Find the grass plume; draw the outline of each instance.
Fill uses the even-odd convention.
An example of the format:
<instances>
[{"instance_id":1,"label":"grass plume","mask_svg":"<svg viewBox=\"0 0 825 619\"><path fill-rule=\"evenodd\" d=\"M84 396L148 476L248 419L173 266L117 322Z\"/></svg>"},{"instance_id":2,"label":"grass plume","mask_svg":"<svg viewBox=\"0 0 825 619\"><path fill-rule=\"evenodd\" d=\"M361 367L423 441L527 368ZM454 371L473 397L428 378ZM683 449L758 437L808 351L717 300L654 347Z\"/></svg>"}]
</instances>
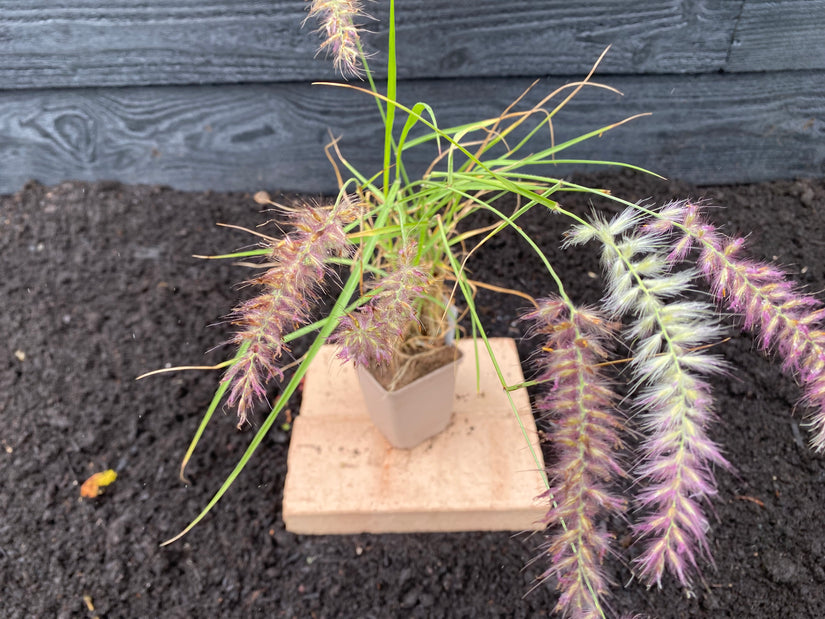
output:
<instances>
[{"instance_id":1,"label":"grass plume","mask_svg":"<svg viewBox=\"0 0 825 619\"><path fill-rule=\"evenodd\" d=\"M721 307L741 318L742 328L756 336L760 350L774 352L781 358L782 369L796 377L803 389L801 403L813 409L810 421L812 449L819 452L825 451L825 307L819 299L805 293L791 280L786 272L774 265L748 257L745 253L746 238L742 237L731 238L720 232L706 217L701 204L684 201L672 204L663 213L663 225L677 226L680 234L671 253L677 256L695 246L698 250L697 264Z\"/></svg>"},{"instance_id":2,"label":"grass plume","mask_svg":"<svg viewBox=\"0 0 825 619\"><path fill-rule=\"evenodd\" d=\"M643 489L635 498L643 515L633 528L645 547L636 562L639 577L646 582L659 584L667 569L687 588L691 583L691 573L697 570L697 556L710 557L707 539L708 523L701 504L717 493L712 465L728 466L717 445L708 437L707 429L714 417L710 387L703 377L718 373L724 369L722 362L701 346L722 337L712 306L704 302L680 300L699 274L694 268L673 272L665 252L669 247L659 230L642 226L643 218L638 210L629 208L610 221L594 216L591 227L580 226L571 236L571 242L582 242L594 236L602 243L602 261L607 277L606 307L616 319L629 317L624 339L630 343L633 359L630 364L633 380L634 406L641 414L645 437L639 448L640 461L633 472Z\"/></svg>"},{"instance_id":3,"label":"grass plume","mask_svg":"<svg viewBox=\"0 0 825 619\"><path fill-rule=\"evenodd\" d=\"M536 310L523 316L544 339L537 363L540 369L538 380L551 386L536 403L536 412L552 419L554 427L550 438L558 460L548 473L553 485L544 497L552 504L545 519L553 534L543 551L548 565L542 579L555 578L560 595L555 611L572 619L594 619L603 615L601 600L609 593L609 583L602 569L603 559L610 549L611 535L603 526L608 515L625 511L625 500L614 492L615 481L626 474L618 463L616 454L621 444L619 436L623 421L614 405L618 399L599 364L607 357L606 345L610 341L616 326L597 312L586 308L571 307L559 297L541 299Z\"/></svg>"},{"instance_id":4,"label":"grass plume","mask_svg":"<svg viewBox=\"0 0 825 619\"><path fill-rule=\"evenodd\" d=\"M266 384L274 379L283 379L281 358L288 349L284 337L297 326L308 322L311 307L315 304L317 292L329 270L327 259L330 255L344 255L349 249L344 227L356 215L351 200L345 196L334 206L325 208L309 205L290 213L291 230L283 239L265 241L269 252L265 264L266 270L248 283L261 287L263 292L236 307L229 318L238 329L231 342L240 347L244 345L245 352L224 374L223 381L229 384L227 403L238 408L239 427L245 423L256 401L266 400Z\"/></svg>"},{"instance_id":5,"label":"grass plume","mask_svg":"<svg viewBox=\"0 0 825 619\"><path fill-rule=\"evenodd\" d=\"M306 20L314 19L319 22L318 31L323 39L318 51L332 57L335 70L343 77L362 77L364 73L360 56L360 29L357 22L366 17L359 0L311 0Z\"/></svg>"}]
</instances>

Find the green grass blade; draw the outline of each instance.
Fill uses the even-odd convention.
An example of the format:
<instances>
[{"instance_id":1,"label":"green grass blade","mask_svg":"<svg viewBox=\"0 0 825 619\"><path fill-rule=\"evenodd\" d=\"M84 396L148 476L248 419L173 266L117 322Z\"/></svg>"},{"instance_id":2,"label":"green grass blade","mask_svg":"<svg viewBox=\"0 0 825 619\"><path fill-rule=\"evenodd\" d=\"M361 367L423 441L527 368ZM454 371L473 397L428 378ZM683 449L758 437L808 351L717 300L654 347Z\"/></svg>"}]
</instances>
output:
<instances>
[{"instance_id":1,"label":"green grass blade","mask_svg":"<svg viewBox=\"0 0 825 619\"><path fill-rule=\"evenodd\" d=\"M332 332L337 323L337 319L343 314L348 300L347 293L352 294L357 286L359 279L357 272L353 272L329 315L329 319L311 345L304 359L280 395L275 405L255 435L242 456L230 474L217 492L202 511L190 523L184 530L172 538L163 542L161 546L170 544L178 540L194 528L211 510L223 496L241 473L276 420L280 412L285 406L309 368L311 362L317 354L321 346Z\"/></svg>"},{"instance_id":2,"label":"green grass blade","mask_svg":"<svg viewBox=\"0 0 825 619\"><path fill-rule=\"evenodd\" d=\"M389 17L388 22L389 26L387 58L388 62L387 71L387 105L385 122L383 176L383 186L385 195L389 189L390 167L393 149L392 133L396 110L397 84L396 30L395 23L395 0L389 0Z\"/></svg>"},{"instance_id":3,"label":"green grass blade","mask_svg":"<svg viewBox=\"0 0 825 619\"><path fill-rule=\"evenodd\" d=\"M409 133L418 122L418 117L423 117L422 114L425 110L429 114L433 125L437 127L437 121L433 110L431 106L422 102L418 102L412 108L413 115L408 115L398 141L396 157L397 174L396 178L399 179L400 170L403 166L399 165L401 158L401 152L402 152ZM438 145L440 148L440 138Z\"/></svg>"},{"instance_id":4,"label":"green grass blade","mask_svg":"<svg viewBox=\"0 0 825 619\"><path fill-rule=\"evenodd\" d=\"M217 260L222 259L233 259L251 257L262 256L271 253L271 249L264 248L260 249L217 255L194 255L193 257L201 259Z\"/></svg>"},{"instance_id":5,"label":"green grass blade","mask_svg":"<svg viewBox=\"0 0 825 619\"><path fill-rule=\"evenodd\" d=\"M190 483L185 477L185 469L193 454L200 439L214 412L217 408L225 393L229 386L227 382L222 381L215 393L183 458L180 466L179 477L182 481L188 484ZM249 346L249 342L244 342L239 348L238 352L232 362L242 357L245 353Z\"/></svg>"}]
</instances>

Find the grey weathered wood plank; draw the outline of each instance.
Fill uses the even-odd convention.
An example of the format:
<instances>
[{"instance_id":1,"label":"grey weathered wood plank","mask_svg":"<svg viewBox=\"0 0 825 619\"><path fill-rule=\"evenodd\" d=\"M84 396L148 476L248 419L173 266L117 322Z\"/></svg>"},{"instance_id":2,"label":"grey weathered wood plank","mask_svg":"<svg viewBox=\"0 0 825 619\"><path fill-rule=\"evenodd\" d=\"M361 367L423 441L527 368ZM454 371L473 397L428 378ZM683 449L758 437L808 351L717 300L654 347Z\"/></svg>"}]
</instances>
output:
<instances>
[{"instance_id":1,"label":"grey weathered wood plank","mask_svg":"<svg viewBox=\"0 0 825 619\"><path fill-rule=\"evenodd\" d=\"M724 66L740 1L694 0L589 0L583 3L564 0L484 0L449 2L434 0L412 0L399 4L399 49L417 50L410 56L403 58L404 77L460 77L546 75L567 76L585 73L608 44L611 49L601 68L602 72L617 74L655 73L698 73L718 70ZM382 32L388 20L380 19L376 31ZM385 37L378 37L376 47L380 50Z\"/></svg>"},{"instance_id":2,"label":"grey weathered wood plank","mask_svg":"<svg viewBox=\"0 0 825 619\"><path fill-rule=\"evenodd\" d=\"M315 40L305 31L301 31L304 3L299 0L148 0L140 3L129 0L84 0L56 5L50 0L6 1L0 13L0 89L20 88L242 82L294 78L304 80L308 71L323 72L321 61L313 62Z\"/></svg>"},{"instance_id":3,"label":"grey weathered wood plank","mask_svg":"<svg viewBox=\"0 0 825 619\"><path fill-rule=\"evenodd\" d=\"M318 39L310 25L301 30L306 4L301 0L96 0L57 4L50 0L7 0L0 2L0 89L302 81L334 77L329 63L314 57ZM402 78L499 77L526 75L583 75L606 46L613 45L602 71L619 74L648 73L696 73L723 69L742 0L591 0L585 3L560 0L407 0L398 3L399 49L403 51L400 71ZM377 19L370 26L377 34L368 40L380 52L385 40L386 2L366 3ZM379 53L374 62L380 75L383 71Z\"/></svg>"},{"instance_id":4,"label":"grey weathered wood plank","mask_svg":"<svg viewBox=\"0 0 825 619\"><path fill-rule=\"evenodd\" d=\"M360 95L320 86L286 84L280 85L176 87L0 92L0 193L17 191L30 177L49 184L66 179L114 179L131 183L161 183L183 189L252 190L263 188L323 192L334 190L334 177L322 151L330 131L343 137L341 146L346 156L365 171L374 172L380 160L381 133L374 106ZM785 73L611 78L609 82L627 92L623 98L597 89L583 91L555 120L558 141L636 113L648 111L654 114L576 148L570 155L624 161L648 167L662 174L700 183L744 182L787 177L825 175L825 92L810 85L824 82L825 71ZM402 82L399 93L406 102L425 99L434 105L442 127L496 114L529 83L529 79L512 79ZM421 169L431 152L408 158L414 168ZM534 98L561 82L550 79L535 90Z\"/></svg>"},{"instance_id":5,"label":"grey weathered wood plank","mask_svg":"<svg viewBox=\"0 0 825 619\"><path fill-rule=\"evenodd\" d=\"M735 72L745 71L825 69L825 2L806 0L747 0L737 24L730 55L726 69ZM825 87L825 82L819 82L819 88Z\"/></svg>"}]
</instances>

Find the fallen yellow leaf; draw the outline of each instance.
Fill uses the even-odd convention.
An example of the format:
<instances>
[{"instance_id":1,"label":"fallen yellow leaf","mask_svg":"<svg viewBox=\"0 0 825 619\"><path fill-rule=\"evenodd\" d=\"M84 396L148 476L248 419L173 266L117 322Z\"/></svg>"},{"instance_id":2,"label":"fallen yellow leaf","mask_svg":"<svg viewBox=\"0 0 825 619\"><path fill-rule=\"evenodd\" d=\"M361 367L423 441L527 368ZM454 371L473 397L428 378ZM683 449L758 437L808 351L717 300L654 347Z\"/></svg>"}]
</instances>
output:
<instances>
[{"instance_id":1,"label":"fallen yellow leaf","mask_svg":"<svg viewBox=\"0 0 825 619\"><path fill-rule=\"evenodd\" d=\"M92 475L82 484L80 492L82 497L87 498L94 498L100 495L101 488L108 486L116 480L117 474L114 470L110 469L105 471L96 473Z\"/></svg>"}]
</instances>

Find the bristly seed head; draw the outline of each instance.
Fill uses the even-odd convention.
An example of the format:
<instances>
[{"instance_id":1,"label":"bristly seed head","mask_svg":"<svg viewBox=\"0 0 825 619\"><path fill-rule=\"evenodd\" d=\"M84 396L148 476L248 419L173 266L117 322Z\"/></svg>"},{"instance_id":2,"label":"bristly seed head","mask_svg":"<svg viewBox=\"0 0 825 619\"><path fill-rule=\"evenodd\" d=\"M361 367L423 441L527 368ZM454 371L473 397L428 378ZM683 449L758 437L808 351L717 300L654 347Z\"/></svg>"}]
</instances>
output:
<instances>
[{"instance_id":1,"label":"bristly seed head","mask_svg":"<svg viewBox=\"0 0 825 619\"><path fill-rule=\"evenodd\" d=\"M359 53L360 31L357 22L366 16L357 0L312 0L308 12L306 19L315 18L321 23L317 31L322 34L324 40L318 50L332 56L335 69L343 77L361 77L363 73L363 68L360 63Z\"/></svg>"},{"instance_id":2,"label":"bristly seed head","mask_svg":"<svg viewBox=\"0 0 825 619\"><path fill-rule=\"evenodd\" d=\"M263 401L266 396L266 385L270 380L283 378L279 360L287 350L283 339L292 329L308 320L311 307L316 300L316 292L329 269L327 262L329 256L345 254L349 247L343 227L354 218L356 210L351 199L343 196L335 206L328 208L307 205L289 214L293 229L282 239L269 243L268 270L249 282L265 288L262 293L236 307L230 317L232 323L240 328L231 341L239 346L247 344L246 353L227 370L222 380L230 384L228 402L230 406L237 406L240 426L245 422L256 401Z\"/></svg>"},{"instance_id":3,"label":"bristly seed head","mask_svg":"<svg viewBox=\"0 0 825 619\"><path fill-rule=\"evenodd\" d=\"M699 274L694 268L672 272L674 254L668 242L673 223L635 219L639 224L628 228L614 222L632 220L638 209L630 209L613 221L595 220L596 235L603 244L602 258L608 280L605 304L614 317L632 316L624 338L632 344L633 359L630 366L634 379L635 405L641 412L646 437L640 448L642 459L635 472L638 480L646 486L636 499L645 516L633 528L644 541L644 552L635 560L639 577L649 583L659 583L667 569L685 586L689 586L691 573L697 566L696 555L710 557L706 535L709 527L700 503L717 492L711 465L728 466L717 446L707 435L707 427L714 416L709 386L701 376L721 372L724 367L721 361L700 347L714 341L722 335L712 306L704 302L679 300ZM665 207L666 212L673 214L674 208Z\"/></svg>"},{"instance_id":4,"label":"bristly seed head","mask_svg":"<svg viewBox=\"0 0 825 619\"><path fill-rule=\"evenodd\" d=\"M522 317L534 323L531 330L544 336L542 351L537 360L541 371L537 379L550 387L536 403L537 410L554 420L551 438L558 460L549 474L552 485L545 497L551 504L545 520L554 531L544 550L550 564L541 578L556 578L560 596L555 610L564 616L579 619L602 617L601 599L608 594L609 582L602 568L602 561L610 549L611 535L601 526L609 515L622 512L625 507L623 499L612 492L614 482L625 475L615 456L620 446L619 429L622 424L615 407L618 396L614 394L600 366L607 355L606 345L617 326L595 311L585 308L573 308L561 298L540 299L537 309Z\"/></svg>"},{"instance_id":5,"label":"bristly seed head","mask_svg":"<svg viewBox=\"0 0 825 619\"><path fill-rule=\"evenodd\" d=\"M802 403L815 409L811 420L813 449L820 452L825 450L825 306L815 297L802 293L784 271L771 264L743 257L744 238L729 238L718 231L703 215L701 204L682 202L666 215L674 224L681 224L682 236L676 243L675 247L683 248L695 245L699 247L698 267L702 272L719 304L742 317L743 328L757 335L760 348L764 351L775 351L782 360L782 369L795 375L803 387Z\"/></svg>"},{"instance_id":6,"label":"bristly seed head","mask_svg":"<svg viewBox=\"0 0 825 619\"><path fill-rule=\"evenodd\" d=\"M342 319L337 330L330 340L340 346L338 357L362 367L389 362L397 345L409 324L417 321L414 305L415 299L422 294L429 282L428 274L415 264L417 245L412 242L398 250L395 262L385 276L372 282L374 293L369 302Z\"/></svg>"}]
</instances>

